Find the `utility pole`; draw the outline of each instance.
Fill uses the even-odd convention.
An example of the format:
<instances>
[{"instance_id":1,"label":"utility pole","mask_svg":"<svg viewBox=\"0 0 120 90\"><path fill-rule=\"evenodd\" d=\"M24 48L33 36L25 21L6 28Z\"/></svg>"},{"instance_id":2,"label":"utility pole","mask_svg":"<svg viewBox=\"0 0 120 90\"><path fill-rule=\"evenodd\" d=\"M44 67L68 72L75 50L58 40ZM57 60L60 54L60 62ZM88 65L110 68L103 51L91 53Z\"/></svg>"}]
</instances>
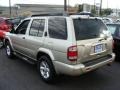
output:
<instances>
[{"instance_id":1,"label":"utility pole","mask_svg":"<svg viewBox=\"0 0 120 90\"><path fill-rule=\"evenodd\" d=\"M100 2L100 15L102 15L102 0Z\"/></svg>"},{"instance_id":2,"label":"utility pole","mask_svg":"<svg viewBox=\"0 0 120 90\"><path fill-rule=\"evenodd\" d=\"M94 1L94 10L96 10L96 4L95 0Z\"/></svg>"},{"instance_id":3,"label":"utility pole","mask_svg":"<svg viewBox=\"0 0 120 90\"><path fill-rule=\"evenodd\" d=\"M64 10L66 13L67 9L67 0L64 0Z\"/></svg>"},{"instance_id":4,"label":"utility pole","mask_svg":"<svg viewBox=\"0 0 120 90\"><path fill-rule=\"evenodd\" d=\"M9 0L9 16L11 19L11 0Z\"/></svg>"},{"instance_id":5,"label":"utility pole","mask_svg":"<svg viewBox=\"0 0 120 90\"><path fill-rule=\"evenodd\" d=\"M69 4L70 6L69 0L68 0L67 4L68 3L67 8L68 14L69 12Z\"/></svg>"},{"instance_id":6,"label":"utility pole","mask_svg":"<svg viewBox=\"0 0 120 90\"><path fill-rule=\"evenodd\" d=\"M107 1L107 10L108 8L108 0Z\"/></svg>"}]
</instances>

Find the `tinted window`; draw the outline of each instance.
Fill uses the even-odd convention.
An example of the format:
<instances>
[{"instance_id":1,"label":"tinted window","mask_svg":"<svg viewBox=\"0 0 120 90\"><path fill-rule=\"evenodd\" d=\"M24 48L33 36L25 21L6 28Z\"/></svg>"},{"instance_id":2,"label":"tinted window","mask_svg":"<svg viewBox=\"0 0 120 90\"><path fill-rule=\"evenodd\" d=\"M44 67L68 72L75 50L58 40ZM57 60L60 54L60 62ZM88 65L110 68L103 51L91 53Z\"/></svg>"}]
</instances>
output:
<instances>
[{"instance_id":1,"label":"tinted window","mask_svg":"<svg viewBox=\"0 0 120 90\"><path fill-rule=\"evenodd\" d=\"M49 20L48 27L49 35L51 38L62 39L67 39L67 30L66 19L64 18L50 18Z\"/></svg>"},{"instance_id":2,"label":"tinted window","mask_svg":"<svg viewBox=\"0 0 120 90\"><path fill-rule=\"evenodd\" d=\"M4 19L2 18L0 18L0 23L4 22Z\"/></svg>"},{"instance_id":3,"label":"tinted window","mask_svg":"<svg viewBox=\"0 0 120 90\"><path fill-rule=\"evenodd\" d=\"M97 19L73 19L75 32L76 38L76 40L80 40L89 39L96 38L100 37L100 33L104 32L103 31L103 30L107 30L106 26L104 24L101 20Z\"/></svg>"},{"instance_id":4,"label":"tinted window","mask_svg":"<svg viewBox=\"0 0 120 90\"><path fill-rule=\"evenodd\" d=\"M12 20L8 19L5 20L6 24L11 25L12 24Z\"/></svg>"},{"instance_id":5,"label":"tinted window","mask_svg":"<svg viewBox=\"0 0 120 90\"><path fill-rule=\"evenodd\" d=\"M111 33L112 34L114 34L116 29L117 29L117 26L109 25L107 25L108 29Z\"/></svg>"},{"instance_id":6,"label":"tinted window","mask_svg":"<svg viewBox=\"0 0 120 90\"><path fill-rule=\"evenodd\" d=\"M120 26L118 29L118 37L120 37Z\"/></svg>"},{"instance_id":7,"label":"tinted window","mask_svg":"<svg viewBox=\"0 0 120 90\"><path fill-rule=\"evenodd\" d=\"M20 24L16 30L16 34L25 34L29 23L30 21L31 20L26 20L24 21Z\"/></svg>"},{"instance_id":8,"label":"tinted window","mask_svg":"<svg viewBox=\"0 0 120 90\"><path fill-rule=\"evenodd\" d=\"M33 36L37 36L42 37L44 29L45 24L45 20L41 19L42 20L38 19L40 20L33 20L29 34L29 35Z\"/></svg>"}]
</instances>

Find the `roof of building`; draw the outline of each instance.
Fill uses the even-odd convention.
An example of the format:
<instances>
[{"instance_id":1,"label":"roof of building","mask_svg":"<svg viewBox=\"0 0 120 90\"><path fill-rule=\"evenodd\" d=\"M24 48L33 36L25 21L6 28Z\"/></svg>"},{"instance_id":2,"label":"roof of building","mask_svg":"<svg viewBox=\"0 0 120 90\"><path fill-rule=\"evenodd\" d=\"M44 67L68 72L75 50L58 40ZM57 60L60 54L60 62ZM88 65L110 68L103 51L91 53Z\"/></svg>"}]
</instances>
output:
<instances>
[{"instance_id":1,"label":"roof of building","mask_svg":"<svg viewBox=\"0 0 120 90\"><path fill-rule=\"evenodd\" d=\"M53 7L64 8L64 6L62 5L54 5L42 4L16 4L17 6L26 7Z\"/></svg>"}]
</instances>

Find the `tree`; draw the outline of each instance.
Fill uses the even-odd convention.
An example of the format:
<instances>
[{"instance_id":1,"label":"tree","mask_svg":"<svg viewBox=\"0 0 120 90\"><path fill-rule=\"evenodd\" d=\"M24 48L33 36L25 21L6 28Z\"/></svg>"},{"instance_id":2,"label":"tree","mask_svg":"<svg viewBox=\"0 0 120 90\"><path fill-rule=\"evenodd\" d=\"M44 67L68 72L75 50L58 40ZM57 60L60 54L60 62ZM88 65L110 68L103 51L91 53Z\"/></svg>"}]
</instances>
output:
<instances>
[{"instance_id":1,"label":"tree","mask_svg":"<svg viewBox=\"0 0 120 90\"><path fill-rule=\"evenodd\" d=\"M25 11L27 12L22 12L21 16L26 16L24 17L28 16L31 16L32 14L32 12L30 11Z\"/></svg>"},{"instance_id":2,"label":"tree","mask_svg":"<svg viewBox=\"0 0 120 90\"><path fill-rule=\"evenodd\" d=\"M78 5L78 12L82 12L83 10L83 5Z\"/></svg>"},{"instance_id":3,"label":"tree","mask_svg":"<svg viewBox=\"0 0 120 90\"><path fill-rule=\"evenodd\" d=\"M96 15L97 13L95 9L92 9L91 12L92 14Z\"/></svg>"},{"instance_id":4,"label":"tree","mask_svg":"<svg viewBox=\"0 0 120 90\"><path fill-rule=\"evenodd\" d=\"M104 13L105 15L109 15L113 12L112 9L104 9Z\"/></svg>"}]
</instances>

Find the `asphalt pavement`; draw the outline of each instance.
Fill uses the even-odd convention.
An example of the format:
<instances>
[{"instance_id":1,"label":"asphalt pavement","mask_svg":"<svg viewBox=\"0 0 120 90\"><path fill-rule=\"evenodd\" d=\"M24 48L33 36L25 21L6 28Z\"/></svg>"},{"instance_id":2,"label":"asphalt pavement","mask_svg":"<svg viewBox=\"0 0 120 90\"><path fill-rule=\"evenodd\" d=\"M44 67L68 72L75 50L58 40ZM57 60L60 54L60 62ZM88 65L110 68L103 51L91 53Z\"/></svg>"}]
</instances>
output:
<instances>
[{"instance_id":1,"label":"asphalt pavement","mask_svg":"<svg viewBox=\"0 0 120 90\"><path fill-rule=\"evenodd\" d=\"M44 83L40 78L35 65L28 64L28 63L18 58L10 59L7 58L5 53L4 49L0 49L0 90L120 90L120 62L115 62L111 65L113 66L106 66L102 67L96 71L81 75L76 77L72 77L64 75L59 76L59 77L56 83L51 85L49 84Z\"/></svg>"}]
</instances>

